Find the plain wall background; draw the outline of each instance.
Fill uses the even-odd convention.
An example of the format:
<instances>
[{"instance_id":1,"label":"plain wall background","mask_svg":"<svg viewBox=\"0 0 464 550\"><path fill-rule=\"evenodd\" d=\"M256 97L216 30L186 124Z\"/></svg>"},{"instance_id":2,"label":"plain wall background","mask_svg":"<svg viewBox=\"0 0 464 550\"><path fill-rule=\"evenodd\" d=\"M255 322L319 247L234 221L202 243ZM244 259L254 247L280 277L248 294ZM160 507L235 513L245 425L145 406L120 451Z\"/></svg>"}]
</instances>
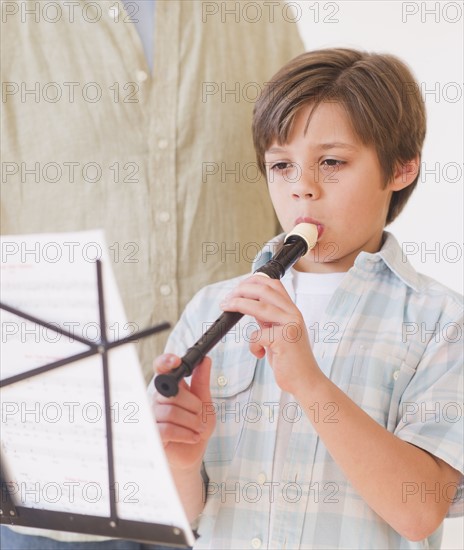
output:
<instances>
[{"instance_id":1,"label":"plain wall background","mask_svg":"<svg viewBox=\"0 0 464 550\"><path fill-rule=\"evenodd\" d=\"M415 268L459 292L463 292L463 116L463 2L350 1L332 2L316 2L308 0L288 2L294 6L293 14L308 50L329 47L350 47L370 51L392 53L403 59L412 69L425 97L428 120L428 127L422 161L422 174L417 187L400 217L388 228L403 245L403 250ZM464 523L462 519L446 520L442 549L464 549Z\"/></svg>"},{"instance_id":2,"label":"plain wall background","mask_svg":"<svg viewBox=\"0 0 464 550\"><path fill-rule=\"evenodd\" d=\"M314 2L310 0L288 2L299 10L293 12L307 49L316 49L326 47L352 47L369 51L387 52L399 56L412 68L426 101L428 127L422 161L422 173L417 187L400 217L388 228L404 246L404 252L416 269L463 293L463 125L463 31L463 2L346 1L338 2Z\"/></svg>"}]
</instances>

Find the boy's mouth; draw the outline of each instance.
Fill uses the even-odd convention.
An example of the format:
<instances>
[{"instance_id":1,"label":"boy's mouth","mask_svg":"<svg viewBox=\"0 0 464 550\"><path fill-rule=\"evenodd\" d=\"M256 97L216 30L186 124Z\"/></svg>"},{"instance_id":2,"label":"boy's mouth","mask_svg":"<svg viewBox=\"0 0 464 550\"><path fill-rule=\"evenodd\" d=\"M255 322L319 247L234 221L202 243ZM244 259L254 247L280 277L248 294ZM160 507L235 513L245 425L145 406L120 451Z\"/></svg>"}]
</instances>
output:
<instances>
[{"instance_id":1,"label":"boy's mouth","mask_svg":"<svg viewBox=\"0 0 464 550\"><path fill-rule=\"evenodd\" d=\"M322 234L324 231L324 227L321 223L314 219L309 217L298 217L295 221L295 225L299 224L300 223L309 223L317 226L318 235L318 239L320 239Z\"/></svg>"}]
</instances>

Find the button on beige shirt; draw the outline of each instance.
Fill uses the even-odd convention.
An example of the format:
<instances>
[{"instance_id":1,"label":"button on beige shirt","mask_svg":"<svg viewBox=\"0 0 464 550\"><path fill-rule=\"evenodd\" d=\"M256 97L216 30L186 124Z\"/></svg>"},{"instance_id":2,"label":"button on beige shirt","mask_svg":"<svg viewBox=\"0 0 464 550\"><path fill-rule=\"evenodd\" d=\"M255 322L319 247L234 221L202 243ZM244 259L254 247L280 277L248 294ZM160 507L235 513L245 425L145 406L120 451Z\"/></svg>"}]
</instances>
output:
<instances>
[{"instance_id":1,"label":"button on beige shirt","mask_svg":"<svg viewBox=\"0 0 464 550\"><path fill-rule=\"evenodd\" d=\"M1 234L67 231L103 228L129 321L141 329L164 320L175 323L188 299L203 285L249 271L254 254L278 230L264 180L258 176L250 130L253 104L264 83L286 62L304 50L290 7L274 2L254 2L262 12L238 2L156 1L153 75L148 68L137 31L121 1L39 3L34 1L2 2L2 41L2 125ZM167 334L149 338L137 345L145 375L150 377L152 361L162 350ZM49 533L64 540L77 540L73 534Z\"/></svg>"}]
</instances>

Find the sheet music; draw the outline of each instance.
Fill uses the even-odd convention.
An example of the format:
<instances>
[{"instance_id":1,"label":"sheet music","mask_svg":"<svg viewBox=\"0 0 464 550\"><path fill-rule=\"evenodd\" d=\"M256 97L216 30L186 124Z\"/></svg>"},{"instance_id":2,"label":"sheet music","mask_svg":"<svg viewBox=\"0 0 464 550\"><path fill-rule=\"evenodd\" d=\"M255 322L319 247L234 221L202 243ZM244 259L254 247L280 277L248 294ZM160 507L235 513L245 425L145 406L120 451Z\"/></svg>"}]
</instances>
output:
<instances>
[{"instance_id":1,"label":"sheet music","mask_svg":"<svg viewBox=\"0 0 464 550\"><path fill-rule=\"evenodd\" d=\"M3 466L16 505L106 517L110 514L103 380L101 356L97 355L1 388L1 443ZM78 335L95 342L100 341L95 258L102 259L107 335L109 340L117 340L134 332L134 327L126 319L101 230L67 234L50 234L23 236L5 236L0 239L2 252L1 277L1 302L59 326L72 334L65 336L1 310L1 333L0 376L2 380L22 372L89 349L87 345L76 341L73 336ZM144 380L135 349L130 343L108 352L118 518L172 525L185 531L192 546L194 539L174 485L150 408Z\"/></svg>"}]
</instances>

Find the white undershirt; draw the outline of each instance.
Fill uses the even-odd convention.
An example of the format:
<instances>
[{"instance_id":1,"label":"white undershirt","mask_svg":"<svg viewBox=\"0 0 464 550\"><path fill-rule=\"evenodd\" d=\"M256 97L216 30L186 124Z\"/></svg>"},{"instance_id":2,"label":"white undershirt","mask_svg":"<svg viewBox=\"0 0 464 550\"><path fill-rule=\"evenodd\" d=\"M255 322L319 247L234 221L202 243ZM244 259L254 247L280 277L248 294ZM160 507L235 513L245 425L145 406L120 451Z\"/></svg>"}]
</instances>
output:
<instances>
[{"instance_id":1,"label":"white undershirt","mask_svg":"<svg viewBox=\"0 0 464 550\"><path fill-rule=\"evenodd\" d=\"M321 339L321 322L330 299L344 277L345 273L320 274L301 272L292 269L293 275L293 283L295 294L295 302L303 317L312 347L315 340ZM286 455L292 430L294 416L299 408L291 406L285 408L285 416L282 412L287 403L295 402L294 396L286 392L281 393L273 469L273 482L281 483L281 478ZM272 533L274 514L274 507L271 506L270 533ZM280 485L276 487L278 491L283 489Z\"/></svg>"}]
</instances>

